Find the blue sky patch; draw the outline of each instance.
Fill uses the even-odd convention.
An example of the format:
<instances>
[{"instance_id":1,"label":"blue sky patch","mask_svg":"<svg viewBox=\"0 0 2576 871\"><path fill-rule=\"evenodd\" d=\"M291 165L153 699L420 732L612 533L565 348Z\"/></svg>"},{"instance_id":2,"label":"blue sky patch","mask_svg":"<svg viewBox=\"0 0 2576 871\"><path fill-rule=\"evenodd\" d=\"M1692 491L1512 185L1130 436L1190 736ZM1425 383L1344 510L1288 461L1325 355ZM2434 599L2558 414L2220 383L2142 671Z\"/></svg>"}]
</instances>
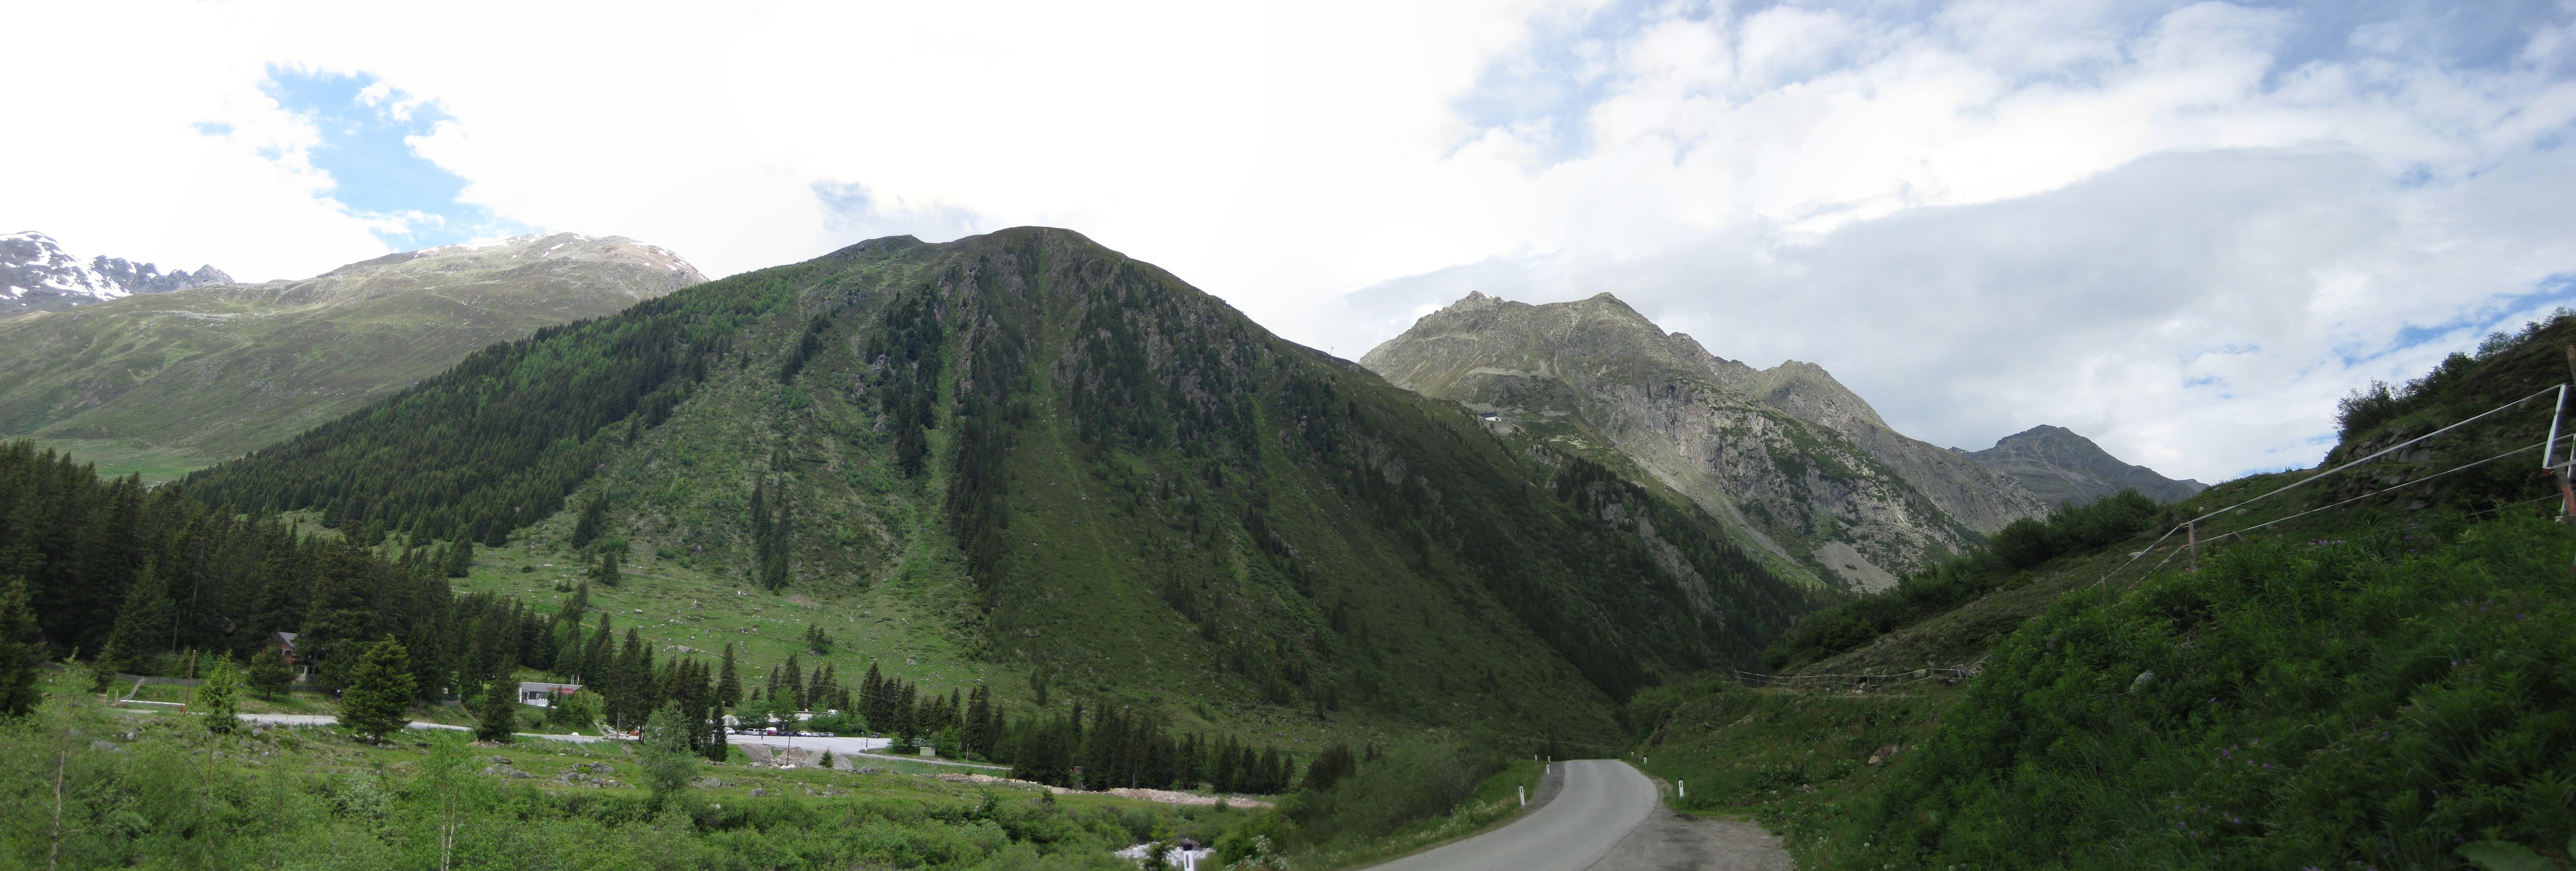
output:
<instances>
[{"instance_id":1,"label":"blue sky patch","mask_svg":"<svg viewBox=\"0 0 2576 871\"><path fill-rule=\"evenodd\" d=\"M2576 301L2576 275L2558 274L2541 280L2527 293L2491 298L2475 309L2464 313L2448 322L2426 326L2408 326L2398 331L2393 338L2390 351L2402 350L2441 340L2465 330L2473 330L2481 337L2498 330L2519 326L2508 322L2514 318L2553 303L2564 305Z\"/></svg>"},{"instance_id":2,"label":"blue sky patch","mask_svg":"<svg viewBox=\"0 0 2576 871\"><path fill-rule=\"evenodd\" d=\"M376 76L364 73L349 75L272 67L262 89L282 107L314 125L321 138L306 154L312 166L329 174L335 184L327 195L347 213L377 223L369 229L387 245L402 249L416 249L526 231L524 227L496 217L488 208L459 201L468 180L423 157L407 140L432 134L440 121L452 120L435 101L419 100L397 89L381 86Z\"/></svg>"}]
</instances>

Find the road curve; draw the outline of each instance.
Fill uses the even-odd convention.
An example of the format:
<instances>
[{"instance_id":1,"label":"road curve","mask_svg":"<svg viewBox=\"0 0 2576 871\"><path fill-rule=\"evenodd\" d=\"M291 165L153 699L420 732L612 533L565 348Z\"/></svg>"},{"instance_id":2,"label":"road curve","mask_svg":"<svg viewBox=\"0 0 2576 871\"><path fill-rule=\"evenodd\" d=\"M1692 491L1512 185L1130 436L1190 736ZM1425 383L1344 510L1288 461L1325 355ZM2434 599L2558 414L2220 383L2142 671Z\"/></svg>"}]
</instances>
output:
<instances>
[{"instance_id":1,"label":"road curve","mask_svg":"<svg viewBox=\"0 0 2576 871\"><path fill-rule=\"evenodd\" d=\"M1369 871L1486 871L1503 868L1518 871L1582 871L1597 862L1661 805L1658 787L1626 763L1614 760L1577 760L1561 762L1563 783L1552 801L1501 829L1376 866Z\"/></svg>"}]
</instances>

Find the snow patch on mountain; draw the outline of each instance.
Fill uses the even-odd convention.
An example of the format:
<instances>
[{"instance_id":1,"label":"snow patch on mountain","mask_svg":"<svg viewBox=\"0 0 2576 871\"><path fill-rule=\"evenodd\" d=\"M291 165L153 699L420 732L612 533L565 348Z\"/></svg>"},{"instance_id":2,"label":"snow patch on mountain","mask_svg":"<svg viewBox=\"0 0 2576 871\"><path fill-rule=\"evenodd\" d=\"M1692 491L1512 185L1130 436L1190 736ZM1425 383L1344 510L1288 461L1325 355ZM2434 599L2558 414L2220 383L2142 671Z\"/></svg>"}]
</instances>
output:
<instances>
[{"instance_id":1,"label":"snow patch on mountain","mask_svg":"<svg viewBox=\"0 0 2576 871\"><path fill-rule=\"evenodd\" d=\"M33 230L0 235L0 285L8 288L0 298L0 317L37 311L65 309L145 293L156 293L234 281L230 276L210 266L164 273L154 264L100 256L85 262L63 250L53 238Z\"/></svg>"}]
</instances>

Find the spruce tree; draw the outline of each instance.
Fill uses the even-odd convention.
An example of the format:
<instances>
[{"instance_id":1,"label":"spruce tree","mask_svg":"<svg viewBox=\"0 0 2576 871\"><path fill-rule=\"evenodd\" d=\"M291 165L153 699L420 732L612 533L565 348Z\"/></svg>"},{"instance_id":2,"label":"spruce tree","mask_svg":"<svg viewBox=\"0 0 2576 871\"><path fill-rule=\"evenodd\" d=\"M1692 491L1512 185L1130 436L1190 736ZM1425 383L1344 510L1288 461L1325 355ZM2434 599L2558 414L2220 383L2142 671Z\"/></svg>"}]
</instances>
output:
<instances>
[{"instance_id":1,"label":"spruce tree","mask_svg":"<svg viewBox=\"0 0 2576 871\"><path fill-rule=\"evenodd\" d=\"M230 732L239 726L238 705L243 689L242 675L234 666L229 656L218 656L205 669L203 683L195 690L192 708L202 716L205 727L214 732Z\"/></svg>"},{"instance_id":2,"label":"spruce tree","mask_svg":"<svg viewBox=\"0 0 2576 871\"><path fill-rule=\"evenodd\" d=\"M280 655L266 651L262 651L253 657L247 671L247 685L262 696L273 700L289 691L293 680L293 674Z\"/></svg>"},{"instance_id":3,"label":"spruce tree","mask_svg":"<svg viewBox=\"0 0 2576 871\"><path fill-rule=\"evenodd\" d=\"M859 707L861 715L867 721L869 730L883 733L889 731L888 707L885 703L884 680L877 664L872 660L868 671L861 681Z\"/></svg>"},{"instance_id":4,"label":"spruce tree","mask_svg":"<svg viewBox=\"0 0 2576 871\"><path fill-rule=\"evenodd\" d=\"M467 540L460 540L449 543L442 562L444 576L452 578L463 578L468 576L474 560L474 544Z\"/></svg>"},{"instance_id":5,"label":"spruce tree","mask_svg":"<svg viewBox=\"0 0 2576 871\"><path fill-rule=\"evenodd\" d=\"M604 531L606 524L607 501L605 492L593 494L585 501L573 532L572 543L575 548L586 548Z\"/></svg>"},{"instance_id":6,"label":"spruce tree","mask_svg":"<svg viewBox=\"0 0 2576 871\"><path fill-rule=\"evenodd\" d=\"M516 683L512 676L513 669L505 666L488 684L481 700L482 706L474 732L476 740L495 743L510 743L513 739L517 724Z\"/></svg>"},{"instance_id":7,"label":"spruce tree","mask_svg":"<svg viewBox=\"0 0 2576 871\"><path fill-rule=\"evenodd\" d=\"M173 608L155 571L148 562L132 579L111 633L106 650L101 653L101 665L105 668L139 674L146 673L154 656L159 653L169 637Z\"/></svg>"},{"instance_id":8,"label":"spruce tree","mask_svg":"<svg viewBox=\"0 0 2576 871\"><path fill-rule=\"evenodd\" d=\"M978 685L969 695L966 706L965 721L961 734L962 743L969 752L988 759L992 756L993 739L990 732L988 719L990 715L989 688Z\"/></svg>"},{"instance_id":9,"label":"spruce tree","mask_svg":"<svg viewBox=\"0 0 2576 871\"><path fill-rule=\"evenodd\" d=\"M806 710L808 701L804 676L802 672L798 653L792 652L782 669L785 697L792 700L794 710Z\"/></svg>"},{"instance_id":10,"label":"spruce tree","mask_svg":"<svg viewBox=\"0 0 2576 871\"><path fill-rule=\"evenodd\" d=\"M618 555L614 551L602 550L590 573L590 578L606 586L618 586L622 580L622 571Z\"/></svg>"},{"instance_id":11,"label":"spruce tree","mask_svg":"<svg viewBox=\"0 0 2576 871\"><path fill-rule=\"evenodd\" d=\"M408 725L407 710L416 688L408 651L398 641L390 638L340 655L357 655L360 661L348 671L347 685L343 692L340 725L363 737L378 741Z\"/></svg>"},{"instance_id":12,"label":"spruce tree","mask_svg":"<svg viewBox=\"0 0 2576 871\"><path fill-rule=\"evenodd\" d=\"M0 588L0 718L22 717L34 711L42 699L42 691L37 685L39 662L43 658L42 640L26 584L22 578L11 577Z\"/></svg>"},{"instance_id":13,"label":"spruce tree","mask_svg":"<svg viewBox=\"0 0 2576 871\"><path fill-rule=\"evenodd\" d=\"M919 733L916 687L909 683L903 683L895 700L892 717L893 727L898 743L907 746L916 746Z\"/></svg>"},{"instance_id":14,"label":"spruce tree","mask_svg":"<svg viewBox=\"0 0 2576 871\"><path fill-rule=\"evenodd\" d=\"M723 649L721 670L715 692L715 700L720 707L730 708L740 704L743 686L737 669L735 645L728 641Z\"/></svg>"}]
</instances>

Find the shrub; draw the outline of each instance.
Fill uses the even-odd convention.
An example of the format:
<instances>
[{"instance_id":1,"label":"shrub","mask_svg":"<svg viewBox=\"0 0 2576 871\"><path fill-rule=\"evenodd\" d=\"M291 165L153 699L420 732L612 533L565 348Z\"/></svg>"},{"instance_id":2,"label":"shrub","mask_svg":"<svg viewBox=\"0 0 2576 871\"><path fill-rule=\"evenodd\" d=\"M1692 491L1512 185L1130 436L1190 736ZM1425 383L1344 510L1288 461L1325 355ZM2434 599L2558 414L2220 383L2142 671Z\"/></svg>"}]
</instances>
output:
<instances>
[{"instance_id":1,"label":"shrub","mask_svg":"<svg viewBox=\"0 0 2576 871\"><path fill-rule=\"evenodd\" d=\"M216 732L232 732L238 725L238 702L244 686L240 673L233 665L229 656L216 656L205 670L204 683L195 690L192 706L202 717L207 728Z\"/></svg>"},{"instance_id":2,"label":"shrub","mask_svg":"<svg viewBox=\"0 0 2576 871\"><path fill-rule=\"evenodd\" d=\"M1892 774L1884 804L1869 814L1863 839L1878 846L1849 856L1850 867L2108 868L2459 867L2459 843L2498 839L2553 850L2576 831L2576 683L2563 666L2576 659L2576 594L2566 530L2539 517L2520 515L2476 526L2415 521L2333 545L2251 542L2205 558L2201 572L2160 574L2135 589L2097 588L2073 592L1998 647L1985 673L1920 752ZM2455 528L2447 537L2417 530Z\"/></svg>"}]
</instances>

